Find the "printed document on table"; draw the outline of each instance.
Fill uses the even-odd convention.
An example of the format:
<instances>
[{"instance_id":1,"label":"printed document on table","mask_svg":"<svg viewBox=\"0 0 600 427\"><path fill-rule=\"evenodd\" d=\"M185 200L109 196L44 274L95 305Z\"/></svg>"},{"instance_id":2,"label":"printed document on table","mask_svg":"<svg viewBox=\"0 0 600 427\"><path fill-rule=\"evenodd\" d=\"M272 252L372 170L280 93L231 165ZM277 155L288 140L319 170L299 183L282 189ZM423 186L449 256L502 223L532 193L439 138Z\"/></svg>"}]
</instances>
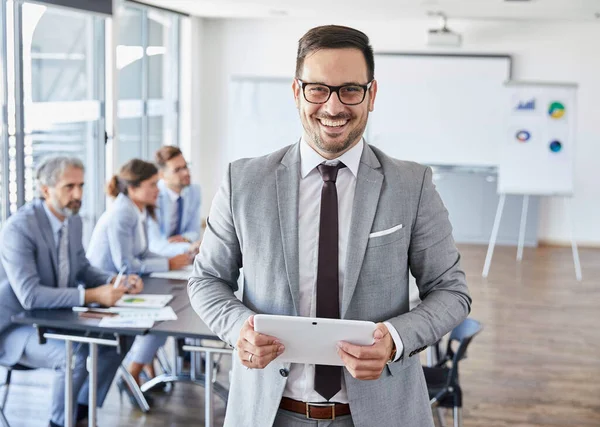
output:
<instances>
[{"instance_id":1,"label":"printed document on table","mask_svg":"<svg viewBox=\"0 0 600 427\"><path fill-rule=\"evenodd\" d=\"M115 304L115 307L142 308L160 308L165 306L173 299L173 295L163 294L165 295L143 294L137 294L131 295L127 294L122 296Z\"/></svg>"},{"instance_id":2,"label":"printed document on table","mask_svg":"<svg viewBox=\"0 0 600 427\"><path fill-rule=\"evenodd\" d=\"M125 328L148 329L154 326L154 320L144 319L126 318L122 318L119 316L114 317L103 317L99 323L99 327L114 328Z\"/></svg>"},{"instance_id":3,"label":"printed document on table","mask_svg":"<svg viewBox=\"0 0 600 427\"><path fill-rule=\"evenodd\" d=\"M140 319L158 321L162 321L177 320L177 316L171 306L167 306L158 309L148 308L130 308L114 307L110 309L110 313L117 313L120 318L135 319Z\"/></svg>"},{"instance_id":4,"label":"printed document on table","mask_svg":"<svg viewBox=\"0 0 600 427\"><path fill-rule=\"evenodd\" d=\"M189 265L182 269L163 272L159 272L151 273L150 277L154 278L175 279L184 280L188 280L193 270L193 265Z\"/></svg>"}]
</instances>

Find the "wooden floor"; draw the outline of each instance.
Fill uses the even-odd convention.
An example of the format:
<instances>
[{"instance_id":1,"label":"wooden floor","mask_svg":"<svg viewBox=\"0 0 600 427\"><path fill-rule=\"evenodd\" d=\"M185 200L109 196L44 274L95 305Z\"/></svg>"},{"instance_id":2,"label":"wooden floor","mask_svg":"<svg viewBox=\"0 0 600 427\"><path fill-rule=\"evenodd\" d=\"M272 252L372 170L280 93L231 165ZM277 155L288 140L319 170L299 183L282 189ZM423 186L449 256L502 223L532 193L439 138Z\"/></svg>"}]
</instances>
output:
<instances>
[{"instance_id":1,"label":"wooden floor","mask_svg":"<svg viewBox=\"0 0 600 427\"><path fill-rule=\"evenodd\" d=\"M516 248L504 247L497 248L488 280L481 279L481 274L486 248L481 246L461 246L462 260L474 302L471 316L481 321L485 330L472 341L467 360L461 362L461 381L465 395L463 417L464 427L558 427L600 427L600 250L584 249L580 251L584 279L582 283L575 280L570 248L542 248L525 250L523 262L519 265L515 260ZM201 387L178 384L172 393L157 396L157 404L150 414L144 415L132 408L127 400L121 401L116 389L112 389L103 409L99 413L99 426L201 426L203 417L203 391ZM7 407L7 415L13 427L45 426L48 420L50 373L35 372L16 374ZM216 425L222 425L224 406L216 399ZM450 413L446 421L451 425ZM224 372L220 379L227 379Z\"/></svg>"}]
</instances>

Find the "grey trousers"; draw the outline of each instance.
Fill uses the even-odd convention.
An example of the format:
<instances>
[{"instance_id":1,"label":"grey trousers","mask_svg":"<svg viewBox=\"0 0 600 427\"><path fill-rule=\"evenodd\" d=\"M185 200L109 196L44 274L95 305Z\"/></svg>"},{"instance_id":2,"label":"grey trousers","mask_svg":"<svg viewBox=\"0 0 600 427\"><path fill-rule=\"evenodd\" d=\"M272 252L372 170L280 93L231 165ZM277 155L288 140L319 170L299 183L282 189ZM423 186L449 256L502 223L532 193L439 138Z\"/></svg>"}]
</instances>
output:
<instances>
[{"instance_id":1,"label":"grey trousers","mask_svg":"<svg viewBox=\"0 0 600 427\"><path fill-rule=\"evenodd\" d=\"M45 345L39 344L37 334L32 333L26 344L19 363L29 367L53 369L55 373L53 383L51 418L52 422L62 426L65 422L64 409L65 381L65 342L57 340L48 340ZM118 368L128 348L123 349L122 354L117 354L116 348L99 345L98 350L98 384L97 403L100 408L103 403ZM74 359L73 370L73 386L74 412L79 404L88 405L88 373L86 367L86 360L89 353L89 346L85 344L73 344ZM131 340L127 340L127 347L131 346Z\"/></svg>"},{"instance_id":2,"label":"grey trousers","mask_svg":"<svg viewBox=\"0 0 600 427\"><path fill-rule=\"evenodd\" d=\"M303 415L292 412L279 409L274 422L273 427L309 427L307 426L316 427L354 427L351 415L349 415L338 417L334 420L321 420L317 421L308 419Z\"/></svg>"},{"instance_id":3,"label":"grey trousers","mask_svg":"<svg viewBox=\"0 0 600 427\"><path fill-rule=\"evenodd\" d=\"M136 362L142 364L150 364L153 360L158 350L166 342L166 337L162 337L153 335L144 335L136 337L132 347L126 358L126 363Z\"/></svg>"}]
</instances>

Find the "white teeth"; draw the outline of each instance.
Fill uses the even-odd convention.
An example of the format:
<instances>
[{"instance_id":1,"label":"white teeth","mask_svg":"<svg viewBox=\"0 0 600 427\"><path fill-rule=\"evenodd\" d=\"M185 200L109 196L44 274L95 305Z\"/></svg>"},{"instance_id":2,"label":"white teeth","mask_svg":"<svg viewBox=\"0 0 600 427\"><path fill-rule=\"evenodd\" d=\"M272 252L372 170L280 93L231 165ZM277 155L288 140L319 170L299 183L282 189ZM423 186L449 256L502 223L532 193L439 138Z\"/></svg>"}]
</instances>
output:
<instances>
[{"instance_id":1,"label":"white teeth","mask_svg":"<svg viewBox=\"0 0 600 427\"><path fill-rule=\"evenodd\" d=\"M323 124L323 125L331 127L339 127L344 125L349 121L347 120L340 120L334 121L322 118L318 120Z\"/></svg>"}]
</instances>

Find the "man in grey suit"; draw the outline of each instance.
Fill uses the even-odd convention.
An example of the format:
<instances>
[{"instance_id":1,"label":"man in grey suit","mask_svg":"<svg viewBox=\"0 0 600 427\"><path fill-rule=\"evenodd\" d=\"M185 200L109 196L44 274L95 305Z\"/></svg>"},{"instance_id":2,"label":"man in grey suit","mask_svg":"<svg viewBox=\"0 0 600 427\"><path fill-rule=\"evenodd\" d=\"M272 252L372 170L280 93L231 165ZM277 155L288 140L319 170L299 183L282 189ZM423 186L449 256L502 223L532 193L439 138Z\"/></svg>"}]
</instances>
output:
<instances>
[{"instance_id":1,"label":"man in grey suit","mask_svg":"<svg viewBox=\"0 0 600 427\"><path fill-rule=\"evenodd\" d=\"M189 283L189 297L197 313L224 341L235 347L232 379L225 426L294 426L421 427L434 426L426 387L418 353L436 342L468 315L471 302L445 207L433 185L431 168L391 158L362 140L369 112L373 111L377 90L372 49L364 32L338 25L312 28L300 39L293 93L304 129L301 141L264 157L236 161L229 166L226 177L213 202L204 238ZM255 313L378 321L372 347L339 343L338 351L345 368L283 363L276 358L286 350L278 338L255 333L252 319ZM422 303L409 312L409 269L415 277ZM243 299L235 299L240 267L244 269Z\"/></svg>"},{"instance_id":2,"label":"man in grey suit","mask_svg":"<svg viewBox=\"0 0 600 427\"><path fill-rule=\"evenodd\" d=\"M26 205L8 219L2 230L0 238L0 364L9 365L20 363L30 367L55 369L51 421L50 426L64 426L64 395L65 353L64 342L50 339L42 346L33 327L11 324L11 317L24 310L67 308L93 303L111 306L126 292L139 293L144 285L138 276L129 276L127 285L123 282L116 287L110 282L115 279L111 274L92 267L85 256L82 240L82 221L78 214L81 204L84 181L84 166L79 159L67 157L54 157L46 160L38 167L37 176L41 197ZM74 398L78 398L75 416L82 422L87 418L87 405L88 399L86 361L88 345L81 345L76 348L73 375ZM118 355L114 348L99 346L98 384L98 406L102 404L115 374L127 349Z\"/></svg>"}]
</instances>

